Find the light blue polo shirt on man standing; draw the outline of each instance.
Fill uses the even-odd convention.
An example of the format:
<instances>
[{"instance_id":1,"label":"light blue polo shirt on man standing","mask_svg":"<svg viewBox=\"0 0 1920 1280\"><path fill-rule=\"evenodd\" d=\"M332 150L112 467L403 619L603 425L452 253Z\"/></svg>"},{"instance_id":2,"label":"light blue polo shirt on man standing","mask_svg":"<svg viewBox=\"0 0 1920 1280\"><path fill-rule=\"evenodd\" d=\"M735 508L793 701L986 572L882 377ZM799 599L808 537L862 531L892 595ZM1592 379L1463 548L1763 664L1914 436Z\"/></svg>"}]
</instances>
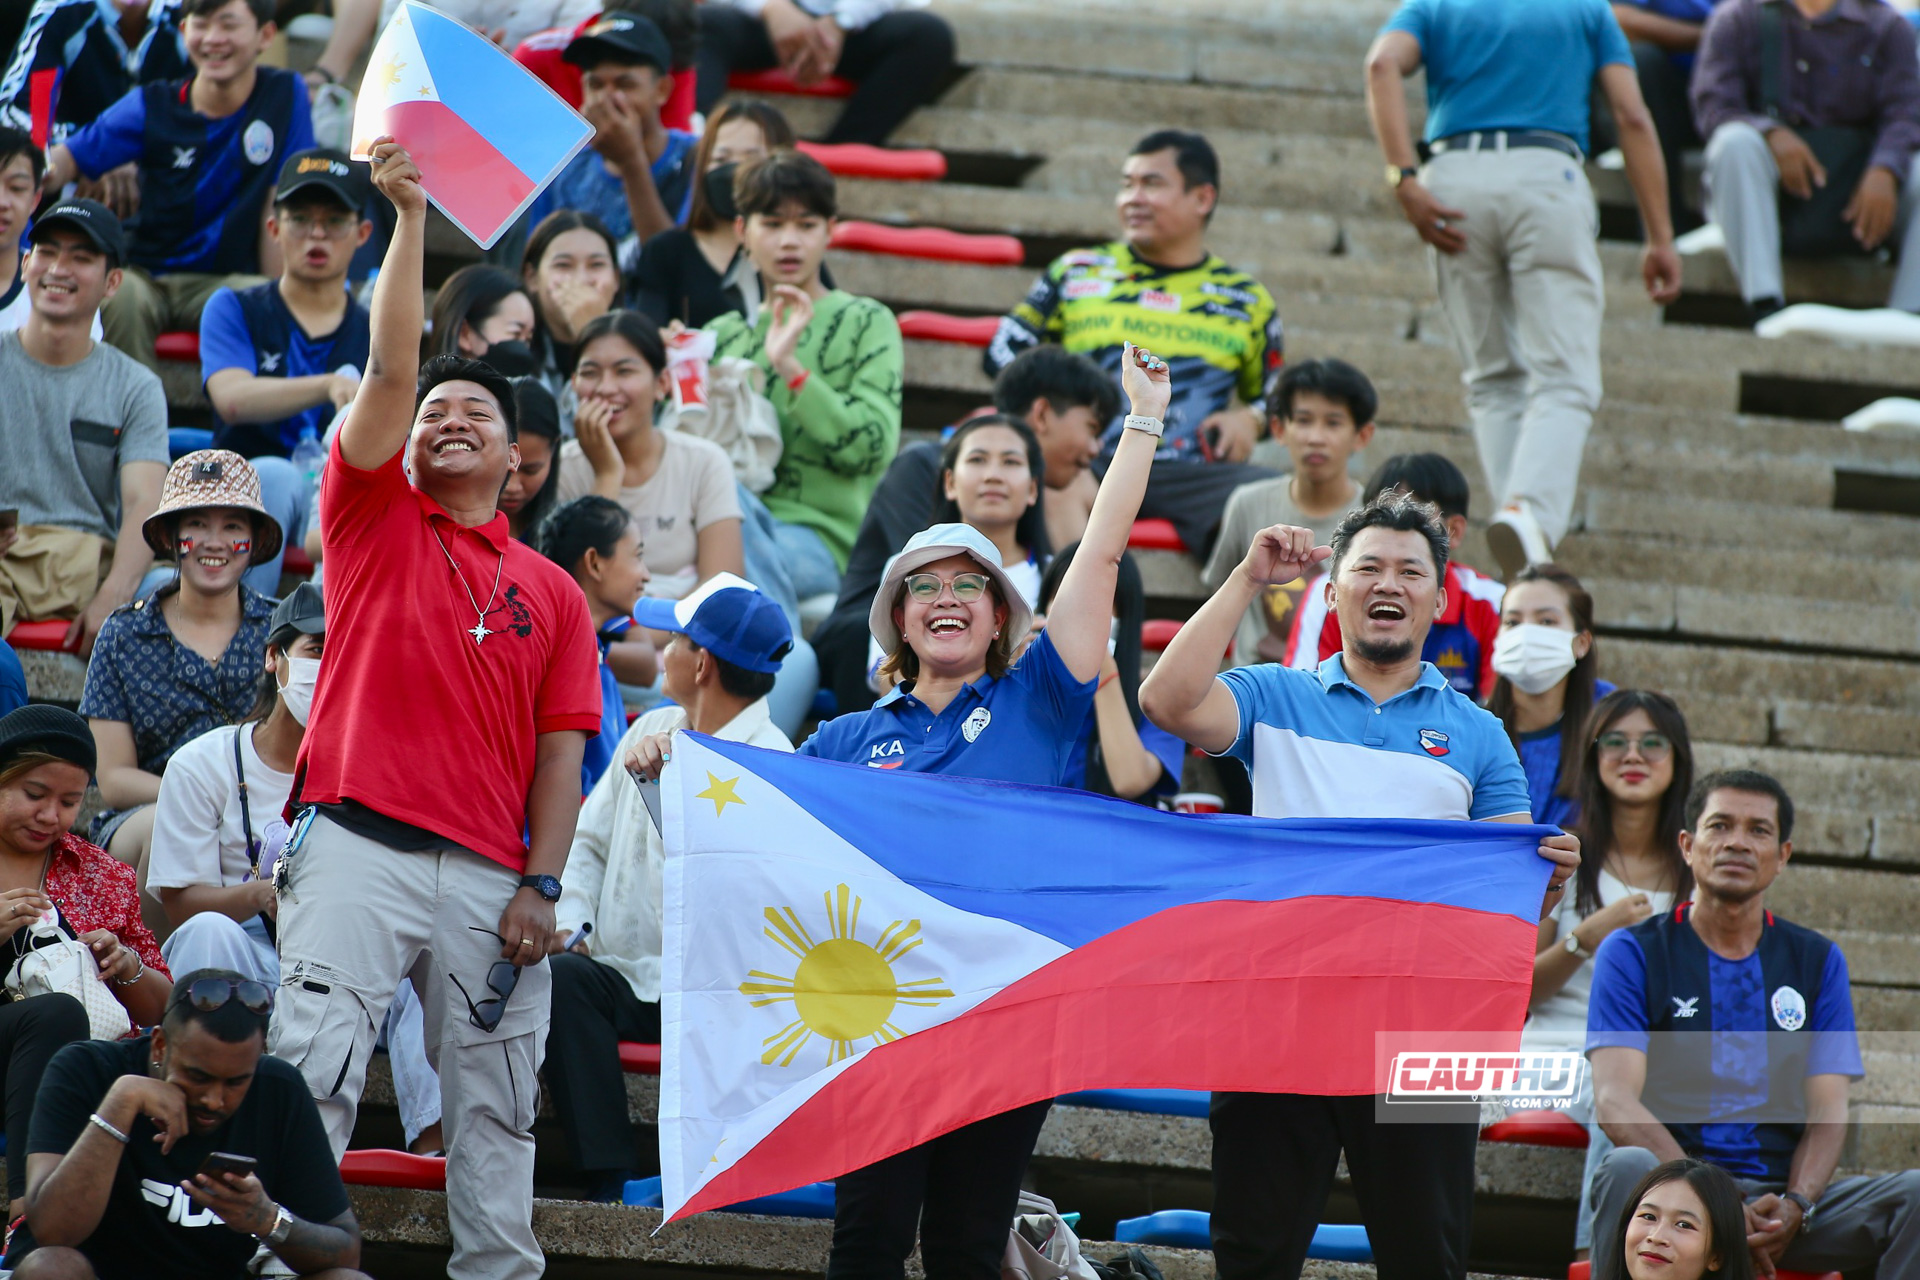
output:
<instances>
[{"instance_id":1,"label":"light blue polo shirt on man standing","mask_svg":"<svg viewBox=\"0 0 1920 1280\"><path fill-rule=\"evenodd\" d=\"M1635 66L1631 50L1607 0L1407 0L1382 30L1407 32L1420 43L1426 75L1429 110L1425 134L1428 141L1474 131L1538 129L1562 133L1588 150L1591 85L1601 66L1616 64Z\"/></svg>"},{"instance_id":2,"label":"light blue polo shirt on man standing","mask_svg":"<svg viewBox=\"0 0 1920 1280\"><path fill-rule=\"evenodd\" d=\"M1339 653L1306 671L1269 663L1237 668L1219 676L1235 699L1240 719L1239 735L1226 752L1247 766L1254 789L1253 814L1265 817L1377 817L1478 820L1530 814L1525 773L1506 730L1495 717L1452 688L1434 664L1423 662L1415 686L1379 704L1348 677Z\"/></svg>"}]
</instances>

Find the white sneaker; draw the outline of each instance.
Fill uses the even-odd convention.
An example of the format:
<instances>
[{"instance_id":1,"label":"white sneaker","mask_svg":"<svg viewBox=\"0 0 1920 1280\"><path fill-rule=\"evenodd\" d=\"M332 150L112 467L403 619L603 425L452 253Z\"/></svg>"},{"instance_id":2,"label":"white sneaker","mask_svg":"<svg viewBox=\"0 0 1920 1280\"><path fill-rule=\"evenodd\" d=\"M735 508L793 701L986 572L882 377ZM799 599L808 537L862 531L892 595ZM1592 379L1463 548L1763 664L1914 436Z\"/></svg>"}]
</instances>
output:
<instances>
[{"instance_id":1,"label":"white sneaker","mask_svg":"<svg viewBox=\"0 0 1920 1280\"><path fill-rule=\"evenodd\" d=\"M1489 524L1486 535L1489 548L1501 568L1503 577L1510 579L1527 566L1550 561L1552 548L1538 522L1526 508L1516 504L1504 508Z\"/></svg>"}]
</instances>

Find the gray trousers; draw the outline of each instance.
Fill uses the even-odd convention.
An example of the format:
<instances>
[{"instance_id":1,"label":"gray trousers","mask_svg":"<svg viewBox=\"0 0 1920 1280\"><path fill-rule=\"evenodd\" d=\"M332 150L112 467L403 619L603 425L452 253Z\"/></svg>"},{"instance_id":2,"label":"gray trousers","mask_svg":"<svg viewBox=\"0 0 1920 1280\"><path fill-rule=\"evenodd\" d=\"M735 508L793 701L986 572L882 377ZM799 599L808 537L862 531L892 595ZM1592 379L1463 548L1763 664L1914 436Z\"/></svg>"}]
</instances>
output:
<instances>
[{"instance_id":1,"label":"gray trousers","mask_svg":"<svg viewBox=\"0 0 1920 1280\"><path fill-rule=\"evenodd\" d=\"M550 1010L551 970L547 961L524 968L494 1032L473 1025L467 1004L494 998L487 981L502 948L494 931L519 879L509 868L460 849L399 852L318 816L293 860L277 913L282 976L269 1036L269 1050L300 1070L316 1100L336 1157L347 1148L377 1034L402 978L410 976L421 1004L428 1059L439 1075L447 1153L448 1215L454 1246L447 1274L455 1280L538 1280L545 1262L531 1225L535 1150L532 1129Z\"/></svg>"},{"instance_id":2,"label":"gray trousers","mask_svg":"<svg viewBox=\"0 0 1920 1280\"><path fill-rule=\"evenodd\" d=\"M1746 301L1784 297L1779 206L1781 173L1763 133L1743 121L1720 125L1706 145L1706 180L1709 214L1725 235L1727 257ZM1913 216L1920 204L1920 164L1912 165L1887 243L1898 251L1899 264L1888 306L1910 312L1920 312L1920 220Z\"/></svg>"},{"instance_id":3,"label":"gray trousers","mask_svg":"<svg viewBox=\"0 0 1920 1280\"><path fill-rule=\"evenodd\" d=\"M1879 1176L1847 1178L1833 1182L1818 1202L1811 1226L1796 1236L1778 1262L1787 1269L1812 1272L1870 1270L1878 1265L1880 1276L1905 1277L1920 1275L1920 1169ZM1606 1275L1623 1242L1622 1219L1629 1207L1627 1201L1642 1178L1662 1162L1648 1148L1616 1148L1600 1164L1592 1186L1595 1215L1591 1256L1595 1275ZM1785 1190L1784 1184L1736 1178L1748 1200Z\"/></svg>"},{"instance_id":4,"label":"gray trousers","mask_svg":"<svg viewBox=\"0 0 1920 1280\"><path fill-rule=\"evenodd\" d=\"M1535 147L1507 149L1489 141L1484 149L1448 151L1427 163L1421 180L1442 203L1463 211L1467 248L1455 256L1430 250L1439 298L1464 369L1467 406L1494 507L1522 506L1537 520L1550 543L1558 543L1571 523L1584 444L1602 394L1600 346L1605 287L1596 242L1598 213L1581 163L1555 150Z\"/></svg>"}]
</instances>

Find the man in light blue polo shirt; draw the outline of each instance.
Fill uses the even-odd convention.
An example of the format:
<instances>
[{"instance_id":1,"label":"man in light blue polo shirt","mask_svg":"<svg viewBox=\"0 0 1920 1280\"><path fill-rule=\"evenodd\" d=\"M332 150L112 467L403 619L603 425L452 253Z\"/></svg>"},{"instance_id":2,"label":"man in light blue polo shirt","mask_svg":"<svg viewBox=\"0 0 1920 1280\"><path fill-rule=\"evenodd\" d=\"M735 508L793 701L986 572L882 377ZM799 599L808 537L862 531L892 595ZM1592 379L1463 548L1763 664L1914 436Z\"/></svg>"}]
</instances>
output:
<instances>
[{"instance_id":1,"label":"man in light blue polo shirt","mask_svg":"<svg viewBox=\"0 0 1920 1280\"><path fill-rule=\"evenodd\" d=\"M1438 293L1463 365L1469 411L1496 510L1486 537L1506 574L1548 558L1571 518L1582 448L1601 396L1600 333L1604 297L1594 201L1581 164L1587 150L1590 90L1597 80L1611 106L1648 241L1641 272L1650 298L1663 305L1678 297L1681 267L1672 243L1665 170L1658 137L1637 83L1633 57L1607 0L1406 0L1376 41L1367 61L1368 112L1387 164L1387 179L1419 237L1431 246ZM1418 169L1402 80L1425 66L1429 104L1425 141L1433 159Z\"/></svg>"},{"instance_id":2,"label":"man in light blue polo shirt","mask_svg":"<svg viewBox=\"0 0 1920 1280\"><path fill-rule=\"evenodd\" d=\"M1396 489L1343 518L1329 547L1315 547L1310 530L1278 525L1260 532L1239 567L1178 634L1140 690L1141 705L1155 724L1210 752L1242 760L1253 780L1255 815L1272 817L1379 817L1529 822L1525 774L1505 730L1419 657L1428 631L1444 608L1448 536L1436 509ZM1465 1277L1478 1131L1476 1123L1378 1123L1375 1098L1215 1093L1212 1104L1214 1180L1213 1243L1220 1280L1262 1280L1299 1275L1343 1148L1369 1232L1380 1280ZM1216 675L1239 620L1261 590L1296 578L1331 556L1327 602L1339 618L1344 649L1312 671L1262 663ZM1542 841L1541 854L1556 863L1543 914L1580 861L1577 839L1555 835Z\"/></svg>"}]
</instances>

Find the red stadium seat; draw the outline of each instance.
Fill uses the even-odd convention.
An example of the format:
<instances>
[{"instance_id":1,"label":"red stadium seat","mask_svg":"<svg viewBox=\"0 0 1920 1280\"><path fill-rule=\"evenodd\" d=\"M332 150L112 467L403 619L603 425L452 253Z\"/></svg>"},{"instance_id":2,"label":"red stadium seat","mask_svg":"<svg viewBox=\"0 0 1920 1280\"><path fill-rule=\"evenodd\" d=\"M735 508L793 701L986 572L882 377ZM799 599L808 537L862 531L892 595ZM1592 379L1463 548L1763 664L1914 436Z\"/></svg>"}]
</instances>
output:
<instances>
[{"instance_id":1,"label":"red stadium seat","mask_svg":"<svg viewBox=\"0 0 1920 1280\"><path fill-rule=\"evenodd\" d=\"M889 149L859 143L825 144L801 141L796 144L798 150L814 158L837 177L878 179L902 181L940 181L946 177L948 170L947 159L941 151L924 149Z\"/></svg>"},{"instance_id":2,"label":"red stadium seat","mask_svg":"<svg viewBox=\"0 0 1920 1280\"><path fill-rule=\"evenodd\" d=\"M388 1149L347 1150L341 1161L340 1169L343 1182L349 1185L388 1187L419 1190L444 1191L446 1187L446 1160L442 1157L418 1156L405 1151Z\"/></svg>"},{"instance_id":3,"label":"red stadium seat","mask_svg":"<svg viewBox=\"0 0 1920 1280\"><path fill-rule=\"evenodd\" d=\"M781 94L833 98L846 98L852 95L856 87L852 81L830 76L803 87L784 70L776 68L768 70L732 73L727 80L729 89L736 92L754 94Z\"/></svg>"},{"instance_id":4,"label":"red stadium seat","mask_svg":"<svg viewBox=\"0 0 1920 1280\"><path fill-rule=\"evenodd\" d=\"M6 636L7 643L15 649L57 652L63 650L65 637L71 622L67 620L21 621Z\"/></svg>"},{"instance_id":5,"label":"red stadium seat","mask_svg":"<svg viewBox=\"0 0 1920 1280\"><path fill-rule=\"evenodd\" d=\"M990 344L999 324L999 318L990 316L965 317L924 310L911 310L899 313L897 317L903 339L939 342L984 348Z\"/></svg>"},{"instance_id":6,"label":"red stadium seat","mask_svg":"<svg viewBox=\"0 0 1920 1280\"><path fill-rule=\"evenodd\" d=\"M1171 522L1163 519L1141 519L1134 522L1128 544L1131 549L1185 553L1189 550Z\"/></svg>"},{"instance_id":7,"label":"red stadium seat","mask_svg":"<svg viewBox=\"0 0 1920 1280\"><path fill-rule=\"evenodd\" d=\"M1503 1119L1483 1129L1480 1135L1484 1141L1553 1147L1585 1149L1590 1144L1587 1128L1563 1112L1555 1110L1512 1111Z\"/></svg>"},{"instance_id":8,"label":"red stadium seat","mask_svg":"<svg viewBox=\"0 0 1920 1280\"><path fill-rule=\"evenodd\" d=\"M1148 619L1142 623L1142 646L1144 650L1157 653L1162 652L1170 645L1181 629L1182 623L1174 619Z\"/></svg>"},{"instance_id":9,"label":"red stadium seat","mask_svg":"<svg viewBox=\"0 0 1920 1280\"><path fill-rule=\"evenodd\" d=\"M631 1074L659 1075L661 1070L661 1046L656 1044L644 1044L632 1042L620 1042L618 1046L619 1057L624 1071Z\"/></svg>"},{"instance_id":10,"label":"red stadium seat","mask_svg":"<svg viewBox=\"0 0 1920 1280\"><path fill-rule=\"evenodd\" d=\"M303 547L289 541L285 546L282 561L282 573L310 577L314 571L315 565Z\"/></svg>"},{"instance_id":11,"label":"red stadium seat","mask_svg":"<svg viewBox=\"0 0 1920 1280\"><path fill-rule=\"evenodd\" d=\"M197 331L162 332L156 339L155 352L159 359L195 363L200 360L200 340Z\"/></svg>"},{"instance_id":12,"label":"red stadium seat","mask_svg":"<svg viewBox=\"0 0 1920 1280\"><path fill-rule=\"evenodd\" d=\"M995 266L1018 266L1024 261L1024 248L1017 238L1006 235L975 235L928 227L897 227L856 220L844 220L835 225L831 241L832 248L927 260Z\"/></svg>"}]
</instances>

